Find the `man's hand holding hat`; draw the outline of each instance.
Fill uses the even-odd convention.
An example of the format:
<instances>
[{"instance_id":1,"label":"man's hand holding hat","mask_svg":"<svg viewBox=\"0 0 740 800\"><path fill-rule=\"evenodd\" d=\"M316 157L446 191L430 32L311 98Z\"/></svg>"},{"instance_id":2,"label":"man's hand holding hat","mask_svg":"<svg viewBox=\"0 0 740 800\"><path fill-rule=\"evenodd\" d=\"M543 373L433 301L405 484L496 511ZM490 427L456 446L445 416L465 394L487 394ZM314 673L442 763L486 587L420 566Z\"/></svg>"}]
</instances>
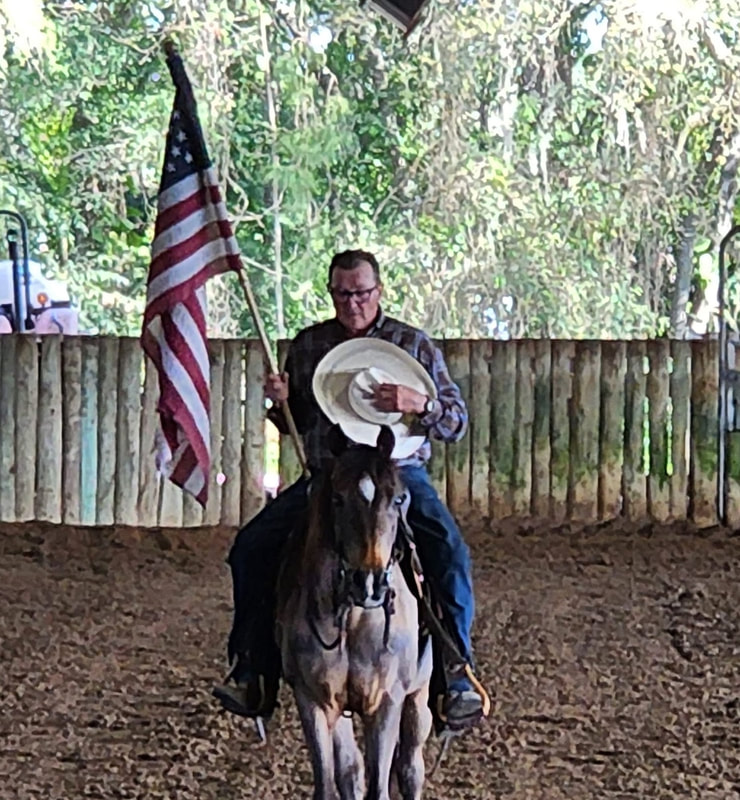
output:
<instances>
[{"instance_id":1,"label":"man's hand holding hat","mask_svg":"<svg viewBox=\"0 0 740 800\"><path fill-rule=\"evenodd\" d=\"M381 383L375 389L373 403L378 410L386 412L400 412L404 414L423 414L428 400L428 396L410 387L404 385L391 383Z\"/></svg>"}]
</instances>

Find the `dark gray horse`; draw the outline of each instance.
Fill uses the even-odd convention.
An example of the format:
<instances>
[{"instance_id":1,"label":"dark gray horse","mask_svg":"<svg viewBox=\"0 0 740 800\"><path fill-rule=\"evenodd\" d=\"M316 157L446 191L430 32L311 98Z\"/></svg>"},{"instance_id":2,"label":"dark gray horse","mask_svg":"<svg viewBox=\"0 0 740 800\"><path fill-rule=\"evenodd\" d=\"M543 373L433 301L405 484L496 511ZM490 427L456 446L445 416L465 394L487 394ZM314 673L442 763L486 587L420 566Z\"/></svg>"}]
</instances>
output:
<instances>
[{"instance_id":1,"label":"dark gray horse","mask_svg":"<svg viewBox=\"0 0 740 800\"><path fill-rule=\"evenodd\" d=\"M389 800L390 776L395 772L403 800L421 799L425 771L422 748L431 730L431 714L428 707L429 683L432 667L432 647L425 641L420 645L417 601L406 584L398 561L397 532L409 501L391 456L395 440L390 428L381 428L376 447L354 446L335 450L337 457L329 474L312 494L307 533L295 538L286 556L278 593L277 628L285 678L292 687L312 759L315 800ZM364 762L354 737L352 715L358 715L364 726L365 754Z\"/></svg>"}]
</instances>

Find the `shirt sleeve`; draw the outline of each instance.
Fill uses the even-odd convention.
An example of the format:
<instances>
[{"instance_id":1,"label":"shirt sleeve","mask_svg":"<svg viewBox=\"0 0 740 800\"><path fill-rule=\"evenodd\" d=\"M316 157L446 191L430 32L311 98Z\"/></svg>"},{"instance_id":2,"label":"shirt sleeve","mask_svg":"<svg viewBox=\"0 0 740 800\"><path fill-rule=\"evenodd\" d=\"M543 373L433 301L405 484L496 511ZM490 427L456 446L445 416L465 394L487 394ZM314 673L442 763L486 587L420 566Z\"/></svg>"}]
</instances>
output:
<instances>
[{"instance_id":1,"label":"shirt sleeve","mask_svg":"<svg viewBox=\"0 0 740 800\"><path fill-rule=\"evenodd\" d=\"M419 347L419 361L429 373L436 385L438 394L434 409L430 412L419 416L419 423L429 437L448 443L453 443L462 439L468 429L468 410L459 388L452 379L441 351L428 337L423 338Z\"/></svg>"}]
</instances>

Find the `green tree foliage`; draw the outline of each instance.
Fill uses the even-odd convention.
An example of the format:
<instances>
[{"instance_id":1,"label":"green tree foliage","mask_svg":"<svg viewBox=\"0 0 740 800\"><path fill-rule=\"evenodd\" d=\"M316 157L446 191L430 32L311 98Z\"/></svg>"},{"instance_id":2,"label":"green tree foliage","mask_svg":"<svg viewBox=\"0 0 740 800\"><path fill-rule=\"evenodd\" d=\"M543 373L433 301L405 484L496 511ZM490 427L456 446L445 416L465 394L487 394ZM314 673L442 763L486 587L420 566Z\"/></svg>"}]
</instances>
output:
<instances>
[{"instance_id":1,"label":"green tree foliage","mask_svg":"<svg viewBox=\"0 0 740 800\"><path fill-rule=\"evenodd\" d=\"M34 254L41 254L50 272L69 281L88 330L136 334L140 324L163 143L173 92L159 43L166 33L178 41L198 98L201 117L253 285L270 333L282 336L327 313L326 268L332 251L354 246L373 248L384 265L387 309L438 334L588 337L654 335L681 328L681 311L688 306L701 330L716 307L716 247L733 218L740 143L736 91L740 13L735 0L689 2L514 2L510 0L432 1L427 19L406 41L386 20L348 2L301 0L132 0L29 3L23 20L5 0L0 45L0 204L21 209L31 224ZM227 276L208 285L213 334L251 334L252 324L234 282Z\"/></svg>"}]
</instances>

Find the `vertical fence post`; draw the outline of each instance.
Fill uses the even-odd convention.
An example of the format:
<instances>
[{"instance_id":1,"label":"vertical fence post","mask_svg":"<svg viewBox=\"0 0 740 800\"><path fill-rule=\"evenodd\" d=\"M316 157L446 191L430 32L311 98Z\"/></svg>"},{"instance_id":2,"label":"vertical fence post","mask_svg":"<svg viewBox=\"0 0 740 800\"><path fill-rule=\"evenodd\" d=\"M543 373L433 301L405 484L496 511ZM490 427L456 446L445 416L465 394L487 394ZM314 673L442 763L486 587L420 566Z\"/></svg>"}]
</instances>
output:
<instances>
[{"instance_id":1,"label":"vertical fence post","mask_svg":"<svg viewBox=\"0 0 740 800\"><path fill-rule=\"evenodd\" d=\"M669 464L669 376L668 371L670 347L668 340L660 339L647 342L647 352L649 364L646 391L648 402L649 442L648 509L650 516L659 521L666 521L670 516L670 491L668 470Z\"/></svg>"},{"instance_id":2,"label":"vertical fence post","mask_svg":"<svg viewBox=\"0 0 740 800\"><path fill-rule=\"evenodd\" d=\"M598 518L604 520L613 519L622 513L622 479L624 452L625 381L626 367L626 344L621 341L603 341L601 345L600 402L599 452Z\"/></svg>"},{"instance_id":3,"label":"vertical fence post","mask_svg":"<svg viewBox=\"0 0 740 800\"><path fill-rule=\"evenodd\" d=\"M690 472L691 480L690 491L692 499L691 518L700 528L717 523L716 491L717 487L717 423L719 390L718 369L718 341L693 341L691 345L692 355Z\"/></svg>"},{"instance_id":4,"label":"vertical fence post","mask_svg":"<svg viewBox=\"0 0 740 800\"><path fill-rule=\"evenodd\" d=\"M16 374L16 344L18 336L14 334L0 335L0 521L9 522L16 522L15 494L15 446L16 424L16 392L15 388Z\"/></svg>"},{"instance_id":5,"label":"vertical fence post","mask_svg":"<svg viewBox=\"0 0 740 800\"><path fill-rule=\"evenodd\" d=\"M16 359L15 364L16 384L15 475L15 508L17 521L22 522L34 519L35 511L36 456L38 413L38 348L34 337L20 334L16 343Z\"/></svg>"},{"instance_id":6,"label":"vertical fence post","mask_svg":"<svg viewBox=\"0 0 740 800\"><path fill-rule=\"evenodd\" d=\"M470 474L470 498L472 506L479 515L487 516L489 512L489 480L491 403L491 342L486 340L478 340L470 342L470 370L471 376L470 411L470 449L471 453Z\"/></svg>"},{"instance_id":7,"label":"vertical fence post","mask_svg":"<svg viewBox=\"0 0 740 800\"><path fill-rule=\"evenodd\" d=\"M572 400L573 382L573 363L575 355L575 343L570 341L558 340L552 342L552 406L551 429L551 463L550 467L551 493L551 518L557 522L566 519L570 466L570 408Z\"/></svg>"},{"instance_id":8,"label":"vertical fence post","mask_svg":"<svg viewBox=\"0 0 740 800\"><path fill-rule=\"evenodd\" d=\"M62 469L63 523L69 525L79 525L81 521L81 458L82 436L81 404L82 378L82 350L80 337L65 336L62 345L62 411L63 415L62 434Z\"/></svg>"},{"instance_id":9,"label":"vertical fence post","mask_svg":"<svg viewBox=\"0 0 740 800\"><path fill-rule=\"evenodd\" d=\"M46 335L41 339L39 369L38 430L36 454L36 485L34 513L35 519L55 523L62 522L62 476L63 472L62 401L62 341L60 335Z\"/></svg>"},{"instance_id":10,"label":"vertical fence post","mask_svg":"<svg viewBox=\"0 0 740 800\"><path fill-rule=\"evenodd\" d=\"M551 342L545 338L534 342L534 409L532 455L532 512L536 517L547 518L550 513L550 473L551 445L550 441L552 385Z\"/></svg>"},{"instance_id":11,"label":"vertical fence post","mask_svg":"<svg viewBox=\"0 0 740 800\"><path fill-rule=\"evenodd\" d=\"M669 387L672 410L671 450L672 456L672 473L669 492L670 510L671 517L675 519L685 519L688 513L689 497L688 476L689 472L691 372L691 342L674 340L670 345L672 365L669 381Z\"/></svg>"},{"instance_id":12,"label":"vertical fence post","mask_svg":"<svg viewBox=\"0 0 740 800\"><path fill-rule=\"evenodd\" d=\"M266 457L265 450L265 405L264 394L265 366L263 350L258 340L246 341L245 371L244 435L241 454L241 524L245 523L261 510L265 502L264 478Z\"/></svg>"},{"instance_id":13,"label":"vertical fence post","mask_svg":"<svg viewBox=\"0 0 740 800\"><path fill-rule=\"evenodd\" d=\"M625 439L623 480L624 512L627 517L633 519L641 519L647 515L647 485L645 472L644 451L646 383L645 368L645 353L646 349L644 341L629 341L627 351L627 366L625 382Z\"/></svg>"},{"instance_id":14,"label":"vertical fence post","mask_svg":"<svg viewBox=\"0 0 740 800\"><path fill-rule=\"evenodd\" d=\"M512 485L511 497L513 514L526 515L531 514L532 492L532 459L535 406L534 401L535 378L534 363L534 344L532 340L520 340L515 343L516 351L516 390L515 411L516 423L514 427Z\"/></svg>"}]
</instances>

